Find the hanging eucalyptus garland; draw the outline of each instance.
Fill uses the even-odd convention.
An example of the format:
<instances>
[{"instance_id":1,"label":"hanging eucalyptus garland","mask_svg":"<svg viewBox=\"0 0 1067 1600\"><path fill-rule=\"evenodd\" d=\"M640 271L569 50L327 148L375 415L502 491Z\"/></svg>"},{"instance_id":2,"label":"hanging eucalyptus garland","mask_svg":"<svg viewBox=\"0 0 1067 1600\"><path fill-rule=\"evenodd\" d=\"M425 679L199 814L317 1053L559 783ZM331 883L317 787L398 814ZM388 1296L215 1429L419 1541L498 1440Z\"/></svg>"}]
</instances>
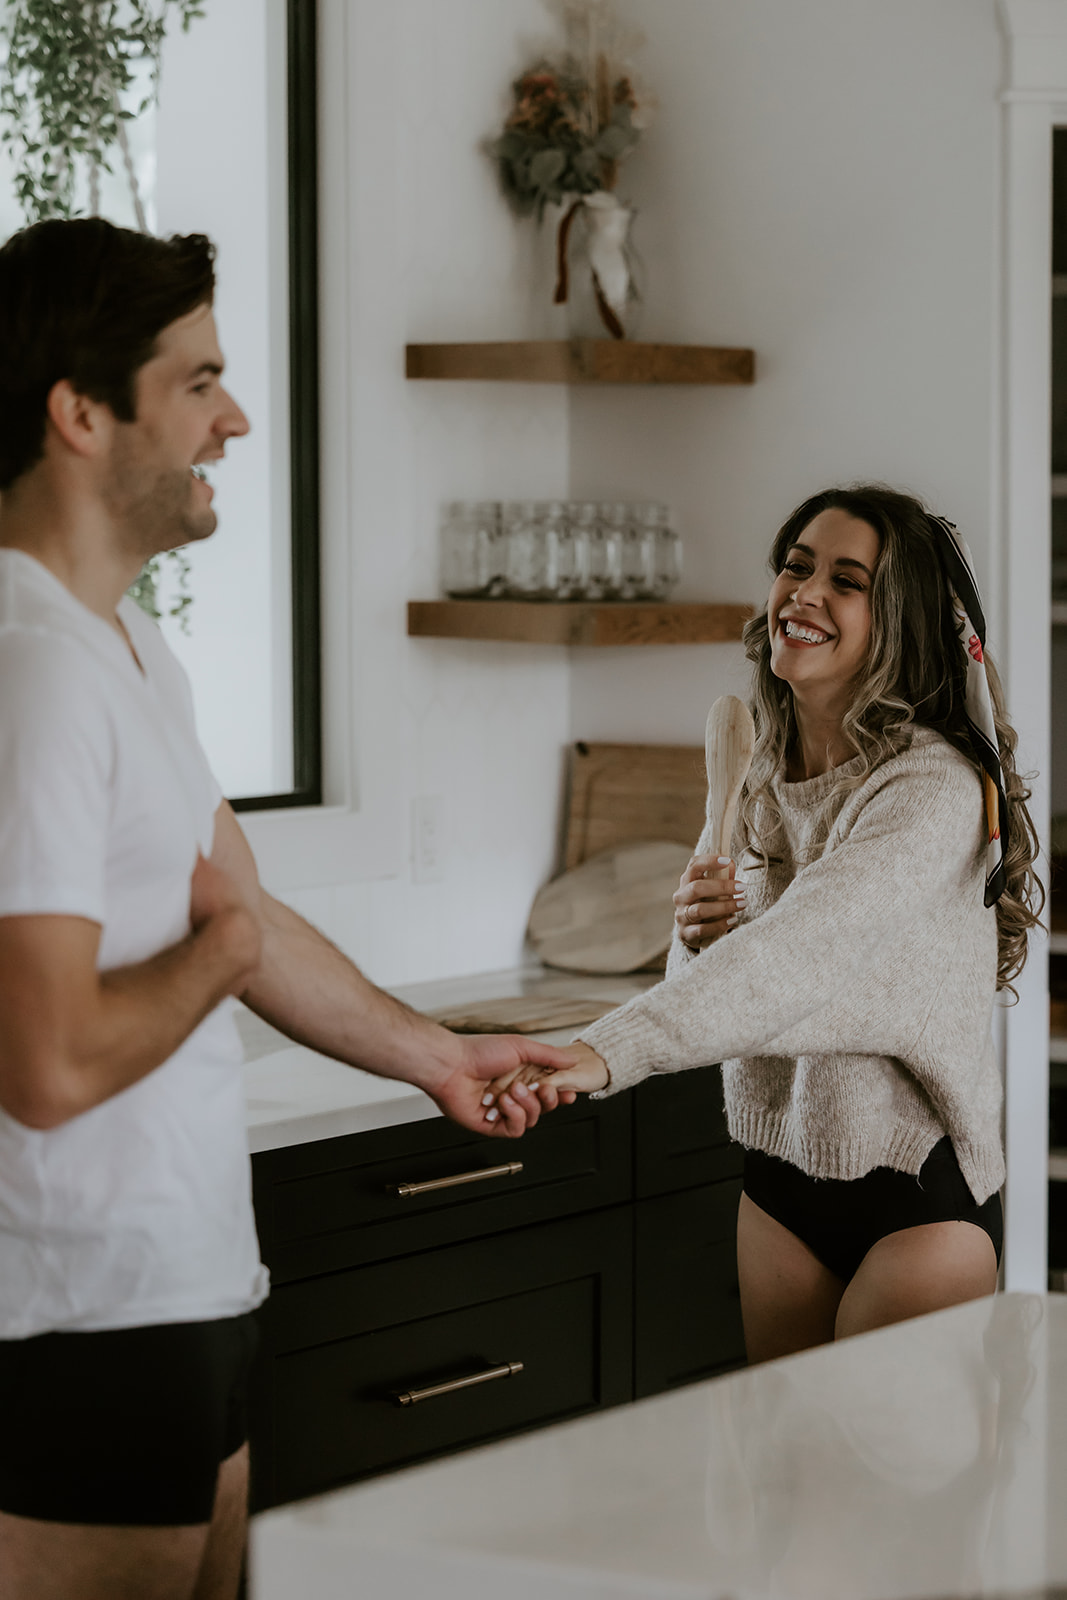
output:
<instances>
[{"instance_id":1,"label":"hanging eucalyptus garland","mask_svg":"<svg viewBox=\"0 0 1067 1600\"><path fill-rule=\"evenodd\" d=\"M138 228L148 231L145 211L125 125L148 110L157 98L162 46L170 13L176 13L184 31L205 12L199 0L7 0L1 0L0 40L7 49L0 77L0 137L14 160L14 190L27 223L76 215L76 182L80 171L87 180L88 212L99 214L101 171L112 172L116 153L122 164ZM161 616L162 556L150 559L129 593L157 621ZM177 588L166 610L188 632L187 612L193 600L188 590L189 561L181 550L166 552Z\"/></svg>"}]
</instances>

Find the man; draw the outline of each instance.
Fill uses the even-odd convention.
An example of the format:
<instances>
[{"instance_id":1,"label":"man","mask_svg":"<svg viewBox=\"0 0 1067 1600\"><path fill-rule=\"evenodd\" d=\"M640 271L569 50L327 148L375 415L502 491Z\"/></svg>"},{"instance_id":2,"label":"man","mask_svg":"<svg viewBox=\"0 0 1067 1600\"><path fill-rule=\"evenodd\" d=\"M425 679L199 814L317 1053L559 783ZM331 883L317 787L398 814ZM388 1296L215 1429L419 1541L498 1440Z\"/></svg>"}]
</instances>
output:
<instances>
[{"instance_id":1,"label":"man","mask_svg":"<svg viewBox=\"0 0 1067 1600\"><path fill-rule=\"evenodd\" d=\"M556 1051L524 1039L458 1039L384 995L314 929L260 888L250 850L197 745L187 681L157 631L124 594L148 557L213 533L212 489L197 472L249 426L220 380L223 368L212 312L213 248L201 235L158 240L92 220L38 223L0 248L0 1595L10 1600L222 1600L237 1592L248 1476L242 1393L252 1343L250 1313L268 1292L252 1219L234 995L293 1038L348 1063L417 1084L464 1127L514 1138L536 1122L540 1103L525 1087L485 1108L487 1081L523 1063L563 1064Z\"/></svg>"}]
</instances>

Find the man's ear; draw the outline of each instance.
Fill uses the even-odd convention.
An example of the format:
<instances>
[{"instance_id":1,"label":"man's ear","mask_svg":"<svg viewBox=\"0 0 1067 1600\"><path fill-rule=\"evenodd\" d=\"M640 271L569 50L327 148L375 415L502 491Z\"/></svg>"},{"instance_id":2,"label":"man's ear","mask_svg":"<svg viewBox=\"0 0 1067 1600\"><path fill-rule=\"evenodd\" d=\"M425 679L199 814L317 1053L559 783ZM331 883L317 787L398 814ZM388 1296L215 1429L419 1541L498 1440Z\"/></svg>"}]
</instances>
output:
<instances>
[{"instance_id":1,"label":"man's ear","mask_svg":"<svg viewBox=\"0 0 1067 1600\"><path fill-rule=\"evenodd\" d=\"M110 442L115 420L110 408L102 402L95 401L75 390L68 379L61 379L54 384L47 397L47 415L49 424L66 447L81 457L89 458L98 455Z\"/></svg>"}]
</instances>

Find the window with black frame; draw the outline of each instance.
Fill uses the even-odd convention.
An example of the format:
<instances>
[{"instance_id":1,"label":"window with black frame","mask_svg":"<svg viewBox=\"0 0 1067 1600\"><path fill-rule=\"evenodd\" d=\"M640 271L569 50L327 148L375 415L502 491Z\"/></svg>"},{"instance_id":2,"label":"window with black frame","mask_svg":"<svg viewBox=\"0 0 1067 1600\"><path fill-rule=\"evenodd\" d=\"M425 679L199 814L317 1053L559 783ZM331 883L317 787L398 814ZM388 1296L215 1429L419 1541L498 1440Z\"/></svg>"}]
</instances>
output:
<instances>
[{"instance_id":1,"label":"window with black frame","mask_svg":"<svg viewBox=\"0 0 1067 1600\"><path fill-rule=\"evenodd\" d=\"M119 224L161 233L206 232L217 245L216 315L227 368L224 381L250 418L251 433L228 443L225 460L208 470L219 526L211 540L152 562L133 592L159 623L190 677L201 738L220 783L238 810L310 805L321 801L318 485L316 129L316 7L313 0L163 0L163 36L136 32L151 8L59 8L50 0L5 0L0 48L0 226L2 236L45 214L100 214ZM108 118L102 80L125 116Z\"/></svg>"}]
</instances>

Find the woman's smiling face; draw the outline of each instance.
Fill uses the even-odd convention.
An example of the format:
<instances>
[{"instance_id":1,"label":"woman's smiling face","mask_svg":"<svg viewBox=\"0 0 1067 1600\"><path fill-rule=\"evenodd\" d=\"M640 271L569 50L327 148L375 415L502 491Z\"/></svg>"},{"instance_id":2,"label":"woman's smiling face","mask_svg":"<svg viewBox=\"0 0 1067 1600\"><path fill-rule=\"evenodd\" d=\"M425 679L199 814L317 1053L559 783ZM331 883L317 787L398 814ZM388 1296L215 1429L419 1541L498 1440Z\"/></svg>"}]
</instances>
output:
<instances>
[{"instance_id":1,"label":"woman's smiling face","mask_svg":"<svg viewBox=\"0 0 1067 1600\"><path fill-rule=\"evenodd\" d=\"M868 656L871 622L870 591L880 549L879 537L870 525L837 507L819 512L785 554L783 566L773 582L768 603L771 671L803 696L808 692L845 691L858 676Z\"/></svg>"}]
</instances>

